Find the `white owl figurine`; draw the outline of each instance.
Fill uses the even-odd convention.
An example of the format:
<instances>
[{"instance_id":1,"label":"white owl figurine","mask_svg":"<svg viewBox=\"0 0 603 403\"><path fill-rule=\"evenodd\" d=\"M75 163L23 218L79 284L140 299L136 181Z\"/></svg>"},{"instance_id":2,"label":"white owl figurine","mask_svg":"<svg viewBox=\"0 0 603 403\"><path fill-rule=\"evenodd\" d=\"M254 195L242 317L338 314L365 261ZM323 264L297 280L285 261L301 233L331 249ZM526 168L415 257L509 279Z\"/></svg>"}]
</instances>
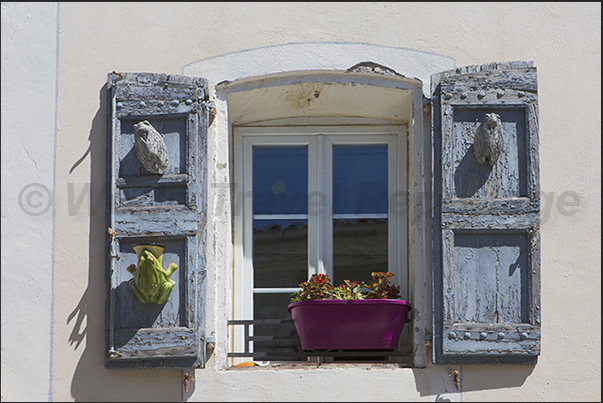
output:
<instances>
[{"instance_id":1,"label":"white owl figurine","mask_svg":"<svg viewBox=\"0 0 603 403\"><path fill-rule=\"evenodd\" d=\"M168 165L168 151L162 136L147 120L143 120L134 125L135 135L135 148L138 159L143 167L148 171L155 174L161 174L160 170L165 170Z\"/></svg>"}]
</instances>

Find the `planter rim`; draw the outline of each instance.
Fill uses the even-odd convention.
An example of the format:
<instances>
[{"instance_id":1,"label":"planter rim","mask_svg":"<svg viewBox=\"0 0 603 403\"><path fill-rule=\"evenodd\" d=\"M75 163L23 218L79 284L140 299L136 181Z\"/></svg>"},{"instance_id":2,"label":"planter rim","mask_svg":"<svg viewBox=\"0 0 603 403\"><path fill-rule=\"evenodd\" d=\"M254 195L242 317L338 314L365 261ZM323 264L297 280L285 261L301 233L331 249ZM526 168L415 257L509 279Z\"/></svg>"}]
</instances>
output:
<instances>
[{"instance_id":1,"label":"planter rim","mask_svg":"<svg viewBox=\"0 0 603 403\"><path fill-rule=\"evenodd\" d=\"M385 304L400 305L405 305L409 312L412 308L408 301L396 299L370 299L354 300L332 299L327 299L321 300L317 299L315 300L307 300L294 302L289 304L287 309L289 313L296 306L307 304L318 305L345 305L350 304L355 305Z\"/></svg>"}]
</instances>

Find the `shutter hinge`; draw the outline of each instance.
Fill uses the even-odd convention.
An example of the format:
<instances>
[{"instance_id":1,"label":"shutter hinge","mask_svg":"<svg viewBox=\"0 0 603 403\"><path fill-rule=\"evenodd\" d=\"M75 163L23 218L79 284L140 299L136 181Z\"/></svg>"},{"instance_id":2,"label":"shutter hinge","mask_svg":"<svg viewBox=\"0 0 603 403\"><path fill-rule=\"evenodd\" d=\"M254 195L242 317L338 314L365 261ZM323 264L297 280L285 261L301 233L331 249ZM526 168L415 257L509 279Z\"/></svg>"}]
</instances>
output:
<instances>
[{"instance_id":1,"label":"shutter hinge","mask_svg":"<svg viewBox=\"0 0 603 403\"><path fill-rule=\"evenodd\" d=\"M208 349L215 349L216 345L216 338L213 336L207 336L205 340L207 350Z\"/></svg>"},{"instance_id":2,"label":"shutter hinge","mask_svg":"<svg viewBox=\"0 0 603 403\"><path fill-rule=\"evenodd\" d=\"M453 375L453 379L455 387L457 391L460 391L460 385L459 372L458 370L454 370L454 371L449 372L449 377Z\"/></svg>"},{"instance_id":3,"label":"shutter hinge","mask_svg":"<svg viewBox=\"0 0 603 403\"><path fill-rule=\"evenodd\" d=\"M184 392L187 393L188 393L189 388L191 381L194 381L194 379L193 375L190 374L185 372L184 374L183 372L183 382Z\"/></svg>"},{"instance_id":4,"label":"shutter hinge","mask_svg":"<svg viewBox=\"0 0 603 403\"><path fill-rule=\"evenodd\" d=\"M537 237L538 229L537 224L534 224L531 229L531 247L534 248L537 242Z\"/></svg>"},{"instance_id":5,"label":"shutter hinge","mask_svg":"<svg viewBox=\"0 0 603 403\"><path fill-rule=\"evenodd\" d=\"M209 114L209 120L208 125L212 124L217 114L217 110L215 102L211 101L205 101L203 103L207 109Z\"/></svg>"},{"instance_id":6,"label":"shutter hinge","mask_svg":"<svg viewBox=\"0 0 603 403\"><path fill-rule=\"evenodd\" d=\"M119 261L119 256L116 254L114 246L115 242L115 238L116 232L110 227L108 227L108 234L111 235L111 246L110 257L113 258L117 258Z\"/></svg>"},{"instance_id":7,"label":"shutter hinge","mask_svg":"<svg viewBox=\"0 0 603 403\"><path fill-rule=\"evenodd\" d=\"M114 71L112 71L109 75L109 86L111 86L111 87L115 86L118 81L124 80L124 76L122 73Z\"/></svg>"},{"instance_id":8,"label":"shutter hinge","mask_svg":"<svg viewBox=\"0 0 603 403\"><path fill-rule=\"evenodd\" d=\"M119 358L123 357L123 354L120 353L113 348L111 348L108 352L110 358Z\"/></svg>"},{"instance_id":9,"label":"shutter hinge","mask_svg":"<svg viewBox=\"0 0 603 403\"><path fill-rule=\"evenodd\" d=\"M423 113L426 114L427 114L431 112L431 102L432 102L431 98L426 98L428 97L423 96L423 107L422 105Z\"/></svg>"}]
</instances>

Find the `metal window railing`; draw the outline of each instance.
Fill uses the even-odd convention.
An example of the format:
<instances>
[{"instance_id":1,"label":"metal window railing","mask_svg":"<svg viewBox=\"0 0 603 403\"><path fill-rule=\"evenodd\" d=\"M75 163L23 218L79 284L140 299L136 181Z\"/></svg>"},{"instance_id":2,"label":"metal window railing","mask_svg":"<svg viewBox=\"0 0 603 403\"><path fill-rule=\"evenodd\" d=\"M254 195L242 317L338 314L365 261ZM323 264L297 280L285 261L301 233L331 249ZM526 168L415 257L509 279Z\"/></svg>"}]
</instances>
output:
<instances>
[{"instance_id":1,"label":"metal window railing","mask_svg":"<svg viewBox=\"0 0 603 403\"><path fill-rule=\"evenodd\" d=\"M379 362L390 361L396 357L409 357L413 353L409 351L387 350L329 350L313 351L303 350L291 319L263 319L259 320L228 320L228 326L244 326L244 351L234 352L228 352L228 358L250 358L261 361L308 361L313 357L318 357L318 362L322 362L327 357L331 357L338 362L360 360L364 362L374 361ZM288 335L265 334L259 335L251 335L250 327L253 326L255 330L264 326L274 326L289 325L293 331ZM284 351L277 351L279 342ZM252 350L251 343L254 342Z\"/></svg>"}]
</instances>

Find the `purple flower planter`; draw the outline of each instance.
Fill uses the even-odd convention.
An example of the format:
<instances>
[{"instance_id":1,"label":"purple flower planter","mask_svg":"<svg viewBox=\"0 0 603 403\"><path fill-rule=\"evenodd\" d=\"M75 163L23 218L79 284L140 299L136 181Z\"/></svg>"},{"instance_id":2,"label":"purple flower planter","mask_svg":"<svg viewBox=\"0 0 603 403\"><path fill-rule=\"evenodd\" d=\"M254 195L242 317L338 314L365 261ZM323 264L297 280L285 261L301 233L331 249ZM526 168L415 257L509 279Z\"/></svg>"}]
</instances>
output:
<instances>
[{"instance_id":1,"label":"purple flower planter","mask_svg":"<svg viewBox=\"0 0 603 403\"><path fill-rule=\"evenodd\" d=\"M303 350L346 349L354 350L369 349L394 349L398 347L399 338L411 307L406 301L390 299L369 299L365 300L310 300L291 303L288 308L300 338Z\"/></svg>"}]
</instances>

